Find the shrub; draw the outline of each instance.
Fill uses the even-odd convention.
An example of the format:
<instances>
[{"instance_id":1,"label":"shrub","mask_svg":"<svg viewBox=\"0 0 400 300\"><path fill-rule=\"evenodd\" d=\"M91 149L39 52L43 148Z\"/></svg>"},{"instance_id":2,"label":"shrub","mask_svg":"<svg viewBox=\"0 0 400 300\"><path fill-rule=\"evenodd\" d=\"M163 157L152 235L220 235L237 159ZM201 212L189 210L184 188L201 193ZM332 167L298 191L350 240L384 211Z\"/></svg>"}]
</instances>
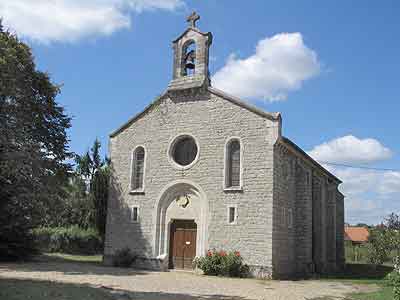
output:
<instances>
[{"instance_id":1,"label":"shrub","mask_svg":"<svg viewBox=\"0 0 400 300\"><path fill-rule=\"evenodd\" d=\"M102 252L103 244L99 235L95 229L83 229L77 226L73 226L69 227L42 227L33 230L34 237L37 245L40 250L46 252L61 252L75 254L94 254Z\"/></svg>"},{"instance_id":2,"label":"shrub","mask_svg":"<svg viewBox=\"0 0 400 300\"><path fill-rule=\"evenodd\" d=\"M217 275L235 277L244 277L248 275L249 269L247 265L243 263L243 259L238 251L227 252L222 250L220 251L208 250L206 256L200 257L195 258L194 262L195 266L202 270L205 275Z\"/></svg>"},{"instance_id":3,"label":"shrub","mask_svg":"<svg viewBox=\"0 0 400 300\"><path fill-rule=\"evenodd\" d=\"M115 254L113 258L113 265L117 267L130 267L135 260L137 256L127 247L124 247L124 248L116 250Z\"/></svg>"},{"instance_id":4,"label":"shrub","mask_svg":"<svg viewBox=\"0 0 400 300\"><path fill-rule=\"evenodd\" d=\"M385 280L386 280L388 285L393 286L394 286L398 283L400 283L400 273L399 273L395 270L386 275Z\"/></svg>"},{"instance_id":5,"label":"shrub","mask_svg":"<svg viewBox=\"0 0 400 300\"><path fill-rule=\"evenodd\" d=\"M394 300L400 300L400 256L398 256L393 259L394 264L394 271L392 271L396 274L392 276L391 279L391 283L393 284L394 288L393 287L394 296Z\"/></svg>"},{"instance_id":6,"label":"shrub","mask_svg":"<svg viewBox=\"0 0 400 300\"><path fill-rule=\"evenodd\" d=\"M367 256L369 262L373 264L378 265L382 264L387 258L389 254L390 250L390 236L388 230L380 230L376 229L374 230L370 230L369 242L367 246L368 251Z\"/></svg>"}]
</instances>

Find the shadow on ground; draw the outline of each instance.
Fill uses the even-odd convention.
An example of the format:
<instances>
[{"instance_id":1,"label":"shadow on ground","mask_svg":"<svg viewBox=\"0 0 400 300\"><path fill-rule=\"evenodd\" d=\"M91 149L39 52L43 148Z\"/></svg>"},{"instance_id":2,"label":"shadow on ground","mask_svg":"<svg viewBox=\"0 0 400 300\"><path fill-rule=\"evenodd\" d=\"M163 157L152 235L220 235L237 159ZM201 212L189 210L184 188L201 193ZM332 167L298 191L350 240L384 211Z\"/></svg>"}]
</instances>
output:
<instances>
[{"instance_id":1,"label":"shadow on ground","mask_svg":"<svg viewBox=\"0 0 400 300\"><path fill-rule=\"evenodd\" d=\"M126 268L108 267L103 265L99 262L76 262L58 257L40 256L31 261L26 262L4 263L0 263L0 272L8 271L6 269L12 269L13 271L34 272L46 271L59 272L68 275L80 275L84 274L91 275L101 275L124 276L145 275L152 271L141 270L137 270L130 268Z\"/></svg>"},{"instance_id":2,"label":"shadow on ground","mask_svg":"<svg viewBox=\"0 0 400 300\"><path fill-rule=\"evenodd\" d=\"M58 283L47 281L40 281L17 279L6 279L0 278L0 299L15 300L23 300L27 299L38 300L71 300L75 299L84 300L132 300L136 299L145 300L229 300L244 300L245 298L234 296L216 295L196 295L158 292L136 292L120 290L112 290L104 288L91 286L86 284Z\"/></svg>"}]
</instances>

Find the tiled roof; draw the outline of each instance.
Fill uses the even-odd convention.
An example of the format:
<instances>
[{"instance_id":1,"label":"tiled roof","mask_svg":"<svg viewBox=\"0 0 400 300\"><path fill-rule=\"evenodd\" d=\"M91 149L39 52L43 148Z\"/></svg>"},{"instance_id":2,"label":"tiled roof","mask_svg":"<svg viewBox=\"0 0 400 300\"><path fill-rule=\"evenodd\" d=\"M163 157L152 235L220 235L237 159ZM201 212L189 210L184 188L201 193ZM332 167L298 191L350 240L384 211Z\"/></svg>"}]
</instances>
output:
<instances>
[{"instance_id":1,"label":"tiled roof","mask_svg":"<svg viewBox=\"0 0 400 300\"><path fill-rule=\"evenodd\" d=\"M368 241L369 233L368 229L364 227L354 227L346 226L345 229L345 240L349 240L355 242L366 242Z\"/></svg>"}]
</instances>

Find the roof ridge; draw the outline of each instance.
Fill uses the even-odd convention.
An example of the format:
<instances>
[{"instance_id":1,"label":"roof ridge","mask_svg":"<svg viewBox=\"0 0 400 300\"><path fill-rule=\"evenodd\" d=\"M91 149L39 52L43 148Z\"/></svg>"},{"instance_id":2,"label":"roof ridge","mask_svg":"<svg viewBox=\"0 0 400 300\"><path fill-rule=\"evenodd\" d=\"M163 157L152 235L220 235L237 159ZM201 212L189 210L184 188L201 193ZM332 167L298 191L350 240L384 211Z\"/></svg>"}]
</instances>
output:
<instances>
[{"instance_id":1,"label":"roof ridge","mask_svg":"<svg viewBox=\"0 0 400 300\"><path fill-rule=\"evenodd\" d=\"M265 111L261 109L254 105L252 105L244 101L238 97L232 95L227 93L227 92L220 90L209 85L208 89L211 93L215 94L223 98L232 102L249 110L260 115L272 120L277 120L281 119L281 113L279 112L273 112L273 113Z\"/></svg>"}]
</instances>

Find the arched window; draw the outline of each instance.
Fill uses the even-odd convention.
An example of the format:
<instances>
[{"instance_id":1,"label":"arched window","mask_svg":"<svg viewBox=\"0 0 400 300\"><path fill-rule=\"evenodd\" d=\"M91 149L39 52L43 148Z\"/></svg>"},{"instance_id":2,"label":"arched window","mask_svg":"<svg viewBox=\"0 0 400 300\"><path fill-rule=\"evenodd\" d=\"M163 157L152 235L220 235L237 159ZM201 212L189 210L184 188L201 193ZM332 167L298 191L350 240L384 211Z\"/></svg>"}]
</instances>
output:
<instances>
[{"instance_id":1,"label":"arched window","mask_svg":"<svg viewBox=\"0 0 400 300\"><path fill-rule=\"evenodd\" d=\"M241 148L240 141L236 139L233 139L227 143L226 148L226 159L225 166L226 164L225 173L225 188L241 188Z\"/></svg>"},{"instance_id":2,"label":"arched window","mask_svg":"<svg viewBox=\"0 0 400 300\"><path fill-rule=\"evenodd\" d=\"M196 45L194 41L190 40L183 46L182 51L182 75L185 76L192 76L195 74L196 60Z\"/></svg>"},{"instance_id":3,"label":"arched window","mask_svg":"<svg viewBox=\"0 0 400 300\"><path fill-rule=\"evenodd\" d=\"M142 146L138 146L134 151L132 155L132 164L131 185L131 189L132 191L139 190L143 190L144 177L145 155L145 150Z\"/></svg>"}]
</instances>

